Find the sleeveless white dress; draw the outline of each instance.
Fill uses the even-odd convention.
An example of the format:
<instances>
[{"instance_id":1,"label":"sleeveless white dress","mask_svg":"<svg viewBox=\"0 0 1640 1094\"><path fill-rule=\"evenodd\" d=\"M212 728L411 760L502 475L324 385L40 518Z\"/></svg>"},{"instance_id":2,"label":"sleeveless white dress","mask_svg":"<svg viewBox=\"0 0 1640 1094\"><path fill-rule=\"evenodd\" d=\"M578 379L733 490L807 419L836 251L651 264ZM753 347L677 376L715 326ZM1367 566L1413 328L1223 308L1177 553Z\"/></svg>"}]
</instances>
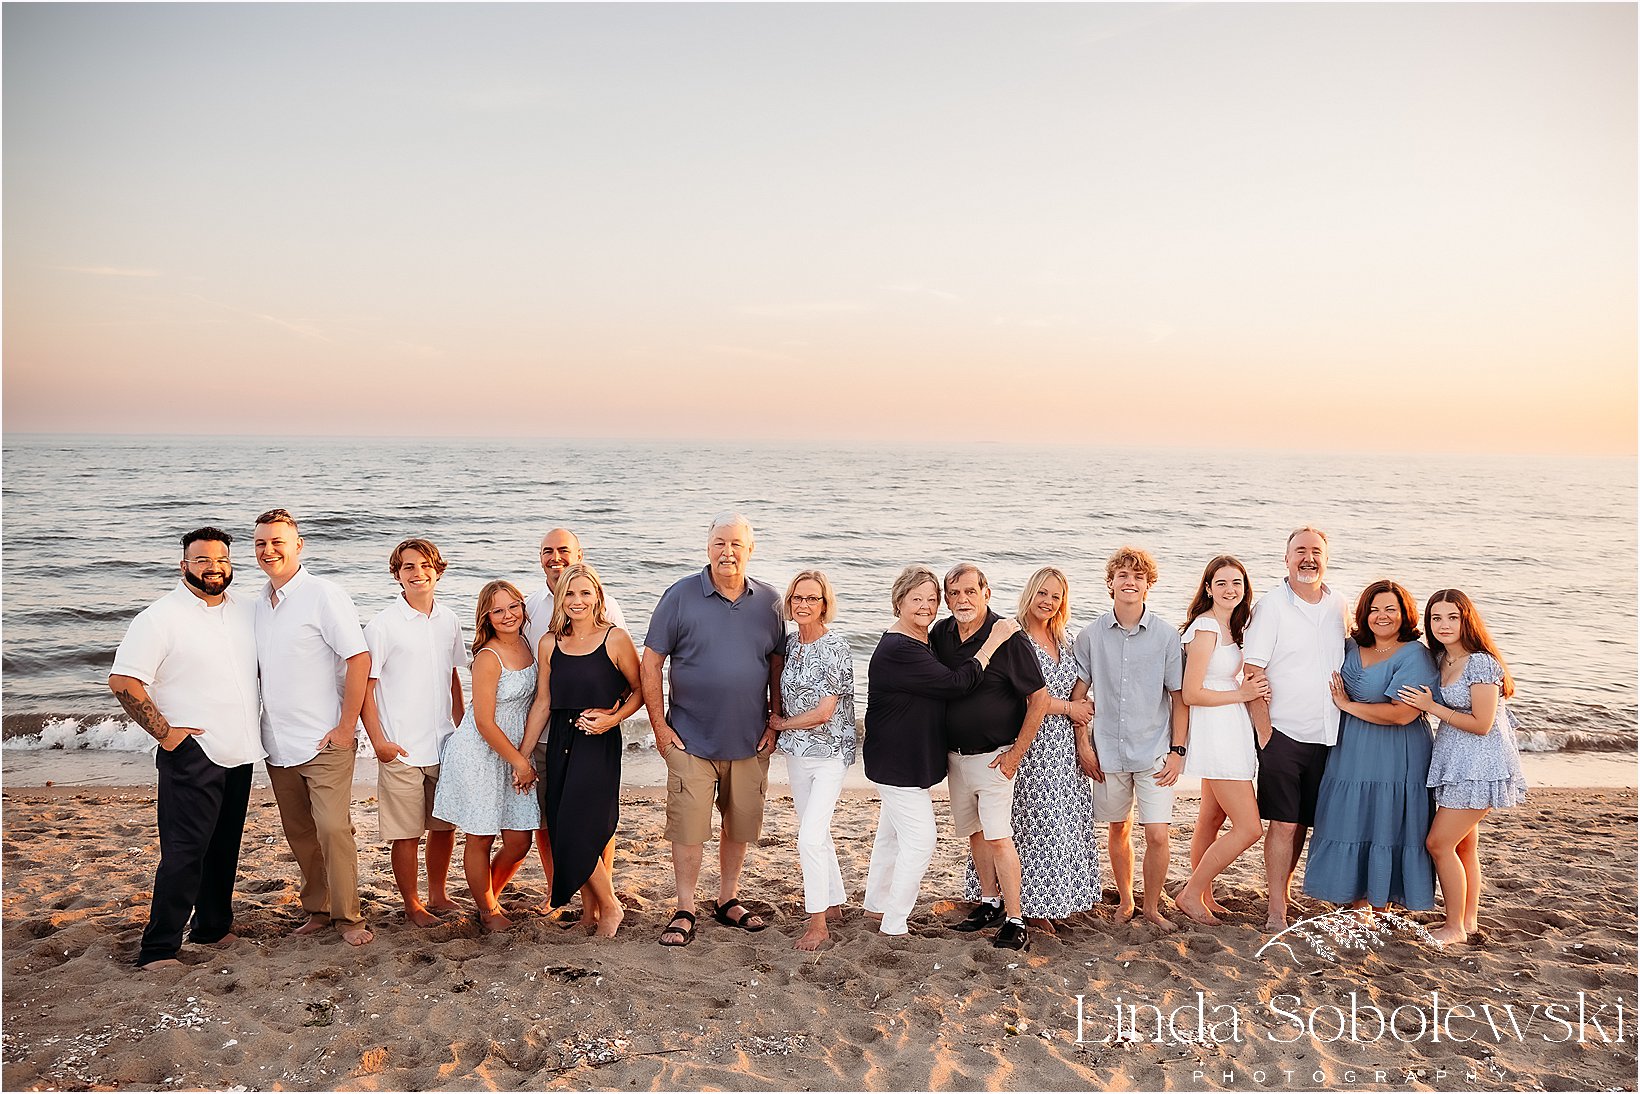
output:
<instances>
[{"instance_id":1,"label":"sleeveless white dress","mask_svg":"<svg viewBox=\"0 0 1640 1094\"><path fill-rule=\"evenodd\" d=\"M1244 704L1238 703L1218 706L1193 706L1189 708L1190 733L1183 774L1197 778L1252 781L1257 775L1256 734ZM1204 614L1192 622L1181 637L1186 648L1199 632L1213 633L1219 637L1207 666L1203 687L1213 691L1236 691L1242 684L1242 651L1222 633L1216 619Z\"/></svg>"}]
</instances>

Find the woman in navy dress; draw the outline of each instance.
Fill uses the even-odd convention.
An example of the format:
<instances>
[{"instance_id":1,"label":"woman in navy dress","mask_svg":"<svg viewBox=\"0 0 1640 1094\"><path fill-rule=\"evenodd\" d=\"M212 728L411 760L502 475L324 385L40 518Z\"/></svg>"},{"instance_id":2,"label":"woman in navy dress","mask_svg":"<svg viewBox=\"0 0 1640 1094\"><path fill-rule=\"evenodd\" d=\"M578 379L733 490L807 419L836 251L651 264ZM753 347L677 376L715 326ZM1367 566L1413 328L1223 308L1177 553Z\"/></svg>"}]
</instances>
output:
<instances>
[{"instance_id":1,"label":"woman in navy dress","mask_svg":"<svg viewBox=\"0 0 1640 1094\"><path fill-rule=\"evenodd\" d=\"M1401 700L1440 718L1427 784L1434 788L1437 809L1427 842L1440 879L1446 917L1445 924L1431 933L1441 942L1462 942L1478 930L1478 897L1483 882L1478 854L1478 827L1490 809L1512 807L1525 801L1527 789L1520 761L1513 718L1504 701L1515 693L1513 678L1471 599L1457 589L1446 589L1431 596L1425 609L1425 630L1439 670L1440 697L1426 687L1407 687L1400 694Z\"/></svg>"},{"instance_id":2,"label":"woman in navy dress","mask_svg":"<svg viewBox=\"0 0 1640 1094\"><path fill-rule=\"evenodd\" d=\"M615 895L606 850L611 844L618 824L622 742L619 725L642 704L638 654L627 632L607 621L602 583L592 566L582 563L566 568L555 587L552 620L542 642L536 698L529 715L532 727L548 719L546 761L539 783L542 823L547 830L552 907L563 906L580 890L583 922L595 926L598 937L614 937L625 912Z\"/></svg>"},{"instance_id":3,"label":"woman in navy dress","mask_svg":"<svg viewBox=\"0 0 1640 1094\"><path fill-rule=\"evenodd\" d=\"M1434 865L1425 846L1434 806L1426 785L1432 746L1432 732L1421 710L1396 698L1402 688L1430 685L1437 676L1428 650L1416 641L1421 635L1411 594L1393 581L1381 580L1366 587L1357 603L1353 630L1341 669L1331 680L1332 699L1342 713L1339 742L1329 755L1318 798L1316 820L1303 889L1307 894L1333 903L1382 910L1391 902L1413 911L1434 908Z\"/></svg>"}]
</instances>

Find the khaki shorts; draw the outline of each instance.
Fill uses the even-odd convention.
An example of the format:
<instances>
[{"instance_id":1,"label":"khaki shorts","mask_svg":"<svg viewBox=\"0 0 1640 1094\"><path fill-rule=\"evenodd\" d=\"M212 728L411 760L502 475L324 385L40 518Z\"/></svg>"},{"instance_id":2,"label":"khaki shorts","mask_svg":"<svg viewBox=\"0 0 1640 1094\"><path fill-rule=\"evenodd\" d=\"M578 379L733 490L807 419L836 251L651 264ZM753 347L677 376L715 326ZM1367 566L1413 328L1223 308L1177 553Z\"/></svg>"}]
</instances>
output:
<instances>
[{"instance_id":1,"label":"khaki shorts","mask_svg":"<svg viewBox=\"0 0 1640 1094\"><path fill-rule=\"evenodd\" d=\"M1093 782L1095 821L1099 823L1120 823L1131 819L1136 799L1139 824L1170 823L1176 786L1164 787L1157 785L1155 772L1115 773L1106 771L1104 783ZM1156 765L1158 769L1163 765L1159 759Z\"/></svg>"},{"instance_id":2,"label":"khaki shorts","mask_svg":"<svg viewBox=\"0 0 1640 1094\"><path fill-rule=\"evenodd\" d=\"M986 840L997 840L1012 837L1011 817L1015 782L1003 775L1000 768L990 767L991 762L1012 746L1004 746L994 751L973 755L948 752L948 773L951 813L958 836L964 838L981 831Z\"/></svg>"},{"instance_id":3,"label":"khaki shorts","mask_svg":"<svg viewBox=\"0 0 1640 1094\"><path fill-rule=\"evenodd\" d=\"M768 777L769 757L765 755L736 760L710 760L694 756L675 746L664 753L668 771L668 790L664 839L687 845L702 845L711 838L713 801L723 818L723 838L732 842L751 843L760 837Z\"/></svg>"},{"instance_id":4,"label":"khaki shorts","mask_svg":"<svg viewBox=\"0 0 1640 1094\"><path fill-rule=\"evenodd\" d=\"M440 769L438 765L419 767L408 765L400 758L388 763L378 762L378 817L381 841L389 842L405 839L418 839L427 831L451 831L455 827L448 822L434 817L432 811Z\"/></svg>"}]
</instances>

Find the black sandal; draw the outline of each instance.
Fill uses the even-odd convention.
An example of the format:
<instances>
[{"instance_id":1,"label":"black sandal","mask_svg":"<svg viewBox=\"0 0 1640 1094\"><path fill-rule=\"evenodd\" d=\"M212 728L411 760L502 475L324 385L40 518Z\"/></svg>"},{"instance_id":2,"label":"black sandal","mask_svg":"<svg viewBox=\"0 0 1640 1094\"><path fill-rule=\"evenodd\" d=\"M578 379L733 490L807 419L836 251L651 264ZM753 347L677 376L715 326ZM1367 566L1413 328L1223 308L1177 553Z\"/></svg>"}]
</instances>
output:
<instances>
[{"instance_id":1,"label":"black sandal","mask_svg":"<svg viewBox=\"0 0 1640 1094\"><path fill-rule=\"evenodd\" d=\"M762 917L745 906L736 898L725 903L719 904L713 914L713 919L724 925L754 933L766 929L769 925L766 921L756 926L746 925L749 919ZM744 914L736 918L731 918L727 912L738 907Z\"/></svg>"},{"instance_id":2,"label":"black sandal","mask_svg":"<svg viewBox=\"0 0 1640 1094\"><path fill-rule=\"evenodd\" d=\"M678 909L667 926L658 940L660 945L668 947L683 947L688 945L694 940L696 933L696 916L690 912ZM668 941L668 935L677 935L680 941ZM678 923L687 921L687 928L681 928Z\"/></svg>"}]
</instances>

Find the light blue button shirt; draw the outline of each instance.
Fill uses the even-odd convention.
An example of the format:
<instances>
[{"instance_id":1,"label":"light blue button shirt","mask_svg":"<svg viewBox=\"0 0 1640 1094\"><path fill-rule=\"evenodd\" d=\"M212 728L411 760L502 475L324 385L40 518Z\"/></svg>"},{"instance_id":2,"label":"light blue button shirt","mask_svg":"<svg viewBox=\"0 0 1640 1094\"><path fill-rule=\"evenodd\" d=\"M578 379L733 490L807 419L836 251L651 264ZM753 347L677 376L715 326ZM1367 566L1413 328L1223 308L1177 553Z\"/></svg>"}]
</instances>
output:
<instances>
[{"instance_id":1,"label":"light blue button shirt","mask_svg":"<svg viewBox=\"0 0 1640 1094\"><path fill-rule=\"evenodd\" d=\"M1102 770L1109 772L1154 772L1169 748L1172 710L1170 694L1182 688L1182 650L1179 633L1147 607L1132 631L1120 627L1114 611L1106 612L1080 632L1072 644L1078 677L1087 683L1094 706L1093 741Z\"/></svg>"}]
</instances>

